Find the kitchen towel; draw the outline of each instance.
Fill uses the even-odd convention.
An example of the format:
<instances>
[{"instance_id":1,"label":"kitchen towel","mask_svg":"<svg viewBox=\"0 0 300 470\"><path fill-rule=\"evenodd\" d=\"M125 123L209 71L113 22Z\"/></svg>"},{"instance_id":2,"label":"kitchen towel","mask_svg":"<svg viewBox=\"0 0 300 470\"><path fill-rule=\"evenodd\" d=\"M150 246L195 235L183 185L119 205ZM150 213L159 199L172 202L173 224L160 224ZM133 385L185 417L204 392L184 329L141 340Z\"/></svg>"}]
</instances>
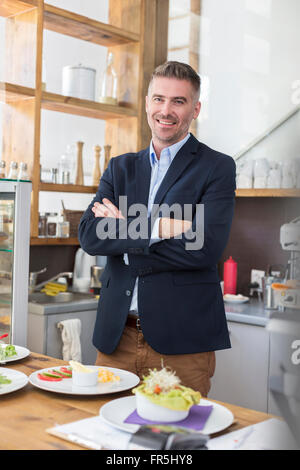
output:
<instances>
[{"instance_id":1,"label":"kitchen towel","mask_svg":"<svg viewBox=\"0 0 300 470\"><path fill-rule=\"evenodd\" d=\"M203 429L211 413L213 406L201 406L195 405L190 408L189 416L183 420L178 422L166 423L173 426L177 426L184 427L199 431ZM146 420L140 417L135 409L124 421L126 423L143 425L162 424L167 424L161 422Z\"/></svg>"},{"instance_id":2,"label":"kitchen towel","mask_svg":"<svg viewBox=\"0 0 300 470\"><path fill-rule=\"evenodd\" d=\"M81 362L82 358L80 337L81 331L81 319L69 319L57 323L57 327L61 330L61 334L63 345L62 351L63 359L67 361L72 360L76 361Z\"/></svg>"}]
</instances>

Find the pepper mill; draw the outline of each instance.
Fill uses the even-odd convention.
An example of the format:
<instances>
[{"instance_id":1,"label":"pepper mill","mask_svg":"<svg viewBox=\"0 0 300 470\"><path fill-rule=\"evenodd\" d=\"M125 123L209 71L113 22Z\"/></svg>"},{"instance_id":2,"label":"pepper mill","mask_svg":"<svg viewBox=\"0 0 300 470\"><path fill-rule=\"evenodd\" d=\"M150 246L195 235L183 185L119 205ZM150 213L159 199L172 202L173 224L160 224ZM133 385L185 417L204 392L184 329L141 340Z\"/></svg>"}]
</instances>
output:
<instances>
[{"instance_id":1,"label":"pepper mill","mask_svg":"<svg viewBox=\"0 0 300 470\"><path fill-rule=\"evenodd\" d=\"M110 155L111 147L110 145L105 145L104 148L105 154L105 156L104 171L107 167L110 159Z\"/></svg>"},{"instance_id":2,"label":"pepper mill","mask_svg":"<svg viewBox=\"0 0 300 470\"><path fill-rule=\"evenodd\" d=\"M93 185L98 187L101 176L100 163L100 156L101 148L99 145L95 145L97 146L94 146L94 159L93 178Z\"/></svg>"},{"instance_id":3,"label":"pepper mill","mask_svg":"<svg viewBox=\"0 0 300 470\"><path fill-rule=\"evenodd\" d=\"M84 143L80 141L78 141L77 144L77 162L76 171L75 184L79 185L83 185L84 184L83 177L83 161L82 152Z\"/></svg>"}]
</instances>

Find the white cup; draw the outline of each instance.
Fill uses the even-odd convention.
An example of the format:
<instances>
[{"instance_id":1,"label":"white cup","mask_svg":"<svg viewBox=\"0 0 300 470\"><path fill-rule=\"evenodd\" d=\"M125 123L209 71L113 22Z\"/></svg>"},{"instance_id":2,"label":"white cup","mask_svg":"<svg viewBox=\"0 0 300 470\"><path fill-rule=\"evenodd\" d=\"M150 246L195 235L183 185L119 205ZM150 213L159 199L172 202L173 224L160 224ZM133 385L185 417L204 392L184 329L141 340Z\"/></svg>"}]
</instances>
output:
<instances>
[{"instance_id":1,"label":"white cup","mask_svg":"<svg viewBox=\"0 0 300 470\"><path fill-rule=\"evenodd\" d=\"M91 369L91 372L80 372L73 369L72 372L72 382L74 386L79 386L83 387L96 386L98 381L98 369Z\"/></svg>"}]
</instances>

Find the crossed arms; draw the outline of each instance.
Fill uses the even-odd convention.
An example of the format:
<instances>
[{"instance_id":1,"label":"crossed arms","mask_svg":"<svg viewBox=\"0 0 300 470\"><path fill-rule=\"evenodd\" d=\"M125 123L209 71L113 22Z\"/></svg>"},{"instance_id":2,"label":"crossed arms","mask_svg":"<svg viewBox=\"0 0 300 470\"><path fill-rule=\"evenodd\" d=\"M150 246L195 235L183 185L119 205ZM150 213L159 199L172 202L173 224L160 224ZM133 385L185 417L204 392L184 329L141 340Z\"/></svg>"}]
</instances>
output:
<instances>
[{"instance_id":1,"label":"crossed arms","mask_svg":"<svg viewBox=\"0 0 300 470\"><path fill-rule=\"evenodd\" d=\"M187 250L185 234L190 228L195 229L196 220L190 221L162 217L159 222L159 236L162 240L150 246L150 238L131 240L117 236L135 217L126 217L116 205L113 180L112 161L101 179L97 194L82 218L79 227L79 238L82 248L91 255L107 255L115 256L128 254L129 266L133 275L139 275L169 271L192 270L203 270L216 265L219 260L228 240L234 210L235 186L235 163L231 157L218 160L211 172L203 194L199 203L204 204L204 242L202 248L198 250ZM96 229L97 223L105 219L115 221L117 235L116 239L98 239ZM181 234L182 238L174 238Z\"/></svg>"}]
</instances>

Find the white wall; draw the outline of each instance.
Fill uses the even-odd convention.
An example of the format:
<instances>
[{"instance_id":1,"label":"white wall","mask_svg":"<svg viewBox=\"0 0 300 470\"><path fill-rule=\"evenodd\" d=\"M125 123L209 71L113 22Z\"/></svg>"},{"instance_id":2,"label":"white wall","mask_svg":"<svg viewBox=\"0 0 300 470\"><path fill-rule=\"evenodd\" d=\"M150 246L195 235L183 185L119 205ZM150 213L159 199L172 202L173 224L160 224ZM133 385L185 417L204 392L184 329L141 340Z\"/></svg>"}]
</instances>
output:
<instances>
[{"instance_id":1,"label":"white wall","mask_svg":"<svg viewBox=\"0 0 300 470\"><path fill-rule=\"evenodd\" d=\"M300 33L299 27L300 5L299 0L202 0L201 17L191 14L184 18L176 18L170 21L169 36L169 48L178 47L182 49L169 51L169 59L188 61L188 48L190 24L194 21L200 22L200 40L195 52L199 52L200 63L198 72L201 76L203 84L201 97L203 106L200 114L198 138L214 148L229 154L234 155L264 131L280 119L295 106L296 80L300 78L300 65L299 61ZM257 146L251 157L256 158L267 157L279 161L300 157L300 142L299 135L300 113L285 126ZM190 3L177 0L170 0L170 16L175 17L189 12ZM180 24L182 35L177 33ZM300 101L298 92L298 105Z\"/></svg>"}]
</instances>

